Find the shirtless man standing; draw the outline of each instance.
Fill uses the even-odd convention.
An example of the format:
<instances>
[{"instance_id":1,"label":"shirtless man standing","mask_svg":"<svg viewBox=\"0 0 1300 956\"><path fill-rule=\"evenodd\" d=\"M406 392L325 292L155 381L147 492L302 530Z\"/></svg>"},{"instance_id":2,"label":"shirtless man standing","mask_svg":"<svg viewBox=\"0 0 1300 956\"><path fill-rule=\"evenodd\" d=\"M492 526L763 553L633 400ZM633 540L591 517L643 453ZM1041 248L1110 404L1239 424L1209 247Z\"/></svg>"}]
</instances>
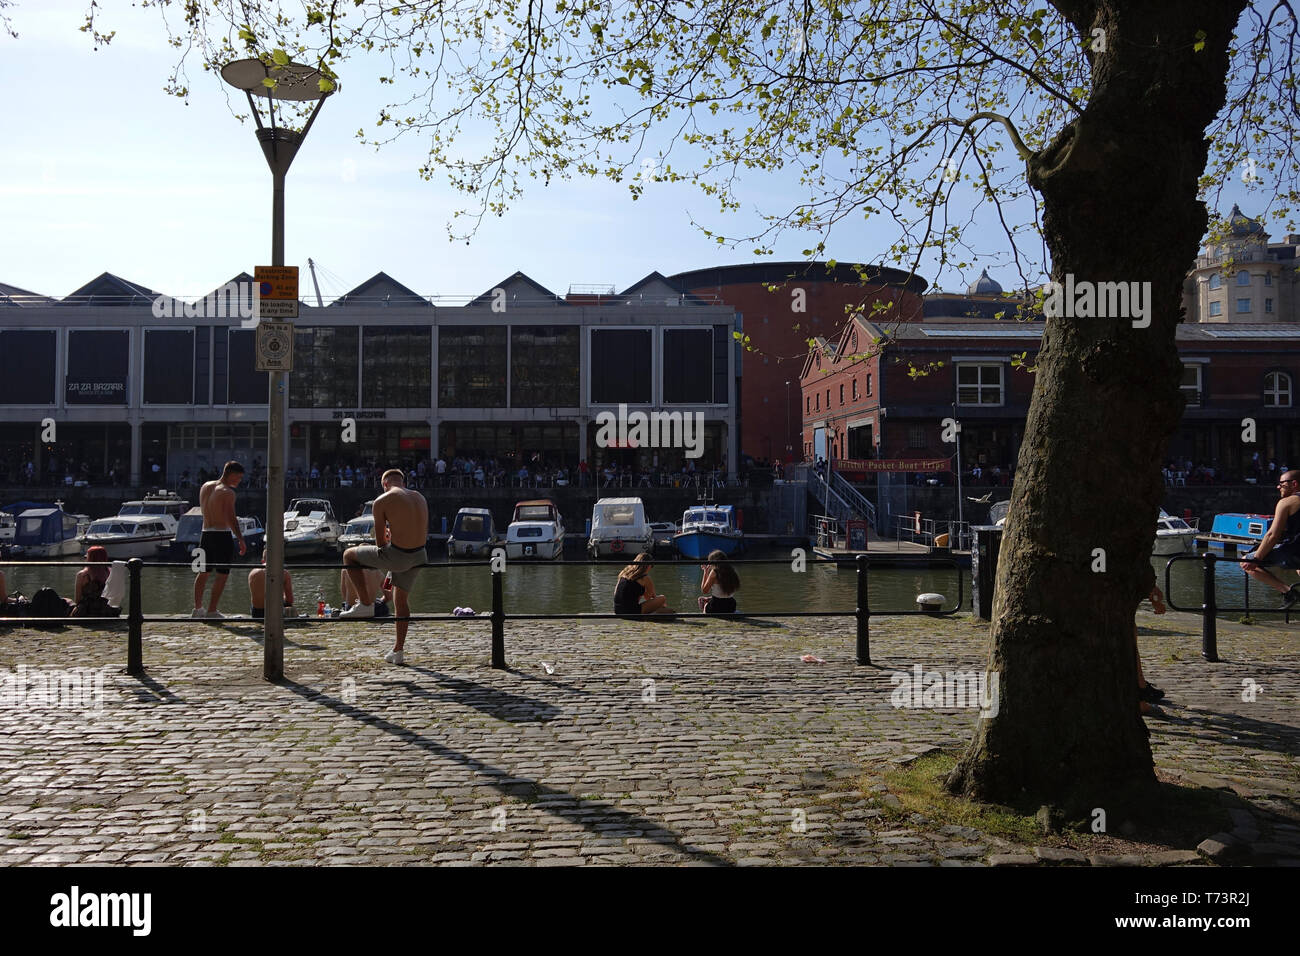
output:
<instances>
[{"instance_id":1,"label":"shirtless man standing","mask_svg":"<svg viewBox=\"0 0 1300 956\"><path fill-rule=\"evenodd\" d=\"M199 503L203 518L203 528L200 541L205 566L216 574L206 612L203 607L203 597L208 577L207 569L197 575L194 590L194 607L191 618L220 619L224 617L216 608L227 581L234 549L232 533L238 541L239 555L245 555L247 548L236 517L234 488L239 485L244 475L244 467L235 461L227 461L220 478L204 484L200 490Z\"/></svg>"},{"instance_id":2,"label":"shirtless man standing","mask_svg":"<svg viewBox=\"0 0 1300 956\"><path fill-rule=\"evenodd\" d=\"M394 585L396 638L393 649L384 659L392 664L402 664L404 643L408 628L410 611L408 597L421 567L428 562L425 548L428 531L428 509L424 495L406 488L404 474L400 469L390 469L382 475L381 482L384 492L373 504L375 545L349 548L344 554L344 566L356 593L369 599L340 614L341 619L374 617L373 590L368 590L364 567L389 570Z\"/></svg>"},{"instance_id":3,"label":"shirtless man standing","mask_svg":"<svg viewBox=\"0 0 1300 956\"><path fill-rule=\"evenodd\" d=\"M1257 581L1283 593L1282 607L1290 608L1300 600L1300 582L1289 586L1267 568L1285 568L1300 574L1300 503L1300 471L1290 470L1282 475L1277 485L1280 499L1276 507L1274 517L1258 547L1244 555L1239 566Z\"/></svg>"}]
</instances>

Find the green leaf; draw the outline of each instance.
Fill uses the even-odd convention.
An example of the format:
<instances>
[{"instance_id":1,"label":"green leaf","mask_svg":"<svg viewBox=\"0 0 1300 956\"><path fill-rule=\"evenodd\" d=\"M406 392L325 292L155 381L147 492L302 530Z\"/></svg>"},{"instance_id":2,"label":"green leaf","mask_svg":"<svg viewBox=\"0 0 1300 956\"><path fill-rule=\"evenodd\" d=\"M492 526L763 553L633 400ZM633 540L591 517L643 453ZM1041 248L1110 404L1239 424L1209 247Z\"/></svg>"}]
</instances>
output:
<instances>
[{"instance_id":1,"label":"green leaf","mask_svg":"<svg viewBox=\"0 0 1300 956\"><path fill-rule=\"evenodd\" d=\"M1198 30L1195 35L1196 41L1193 45L1193 50L1196 52L1201 52L1204 48L1207 37L1207 33L1203 30Z\"/></svg>"},{"instance_id":2,"label":"green leaf","mask_svg":"<svg viewBox=\"0 0 1300 956\"><path fill-rule=\"evenodd\" d=\"M276 49L272 51L272 58L277 66L282 67L287 66L290 61L289 55L283 49Z\"/></svg>"}]
</instances>

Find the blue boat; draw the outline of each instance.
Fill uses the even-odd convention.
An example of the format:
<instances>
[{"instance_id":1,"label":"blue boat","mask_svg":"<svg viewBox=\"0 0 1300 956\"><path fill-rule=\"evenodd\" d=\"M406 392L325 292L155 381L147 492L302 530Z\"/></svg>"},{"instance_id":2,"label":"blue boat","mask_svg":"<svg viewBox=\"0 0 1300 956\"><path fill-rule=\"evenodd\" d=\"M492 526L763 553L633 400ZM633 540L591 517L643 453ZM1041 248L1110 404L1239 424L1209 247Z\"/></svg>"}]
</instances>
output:
<instances>
[{"instance_id":1,"label":"blue boat","mask_svg":"<svg viewBox=\"0 0 1300 956\"><path fill-rule=\"evenodd\" d=\"M674 547L681 556L703 560L711 551L718 550L729 556L743 549L743 534L737 525L735 507L731 505L698 504L684 512L680 532L673 536Z\"/></svg>"},{"instance_id":2,"label":"blue boat","mask_svg":"<svg viewBox=\"0 0 1300 956\"><path fill-rule=\"evenodd\" d=\"M23 501L8 505L0 509L15 515L15 532L11 544L4 547L5 557L18 559L39 560L79 555L82 551L80 539L90 525L89 517L82 514L69 514L63 511L63 501L56 501L53 505Z\"/></svg>"},{"instance_id":3,"label":"blue boat","mask_svg":"<svg viewBox=\"0 0 1300 956\"><path fill-rule=\"evenodd\" d=\"M1222 513L1215 516L1212 526L1211 534L1204 540L1212 550L1224 551L1225 544L1234 545L1237 552L1244 552L1255 548L1265 535L1274 516L1267 514Z\"/></svg>"}]
</instances>

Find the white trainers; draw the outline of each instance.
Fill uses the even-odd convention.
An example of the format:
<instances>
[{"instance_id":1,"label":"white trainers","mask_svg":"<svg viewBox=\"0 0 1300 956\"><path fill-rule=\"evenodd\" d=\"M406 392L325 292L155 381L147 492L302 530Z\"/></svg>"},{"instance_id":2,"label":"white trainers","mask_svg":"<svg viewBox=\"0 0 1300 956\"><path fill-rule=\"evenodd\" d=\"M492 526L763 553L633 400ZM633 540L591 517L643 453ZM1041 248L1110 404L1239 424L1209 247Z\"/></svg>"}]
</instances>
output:
<instances>
[{"instance_id":1,"label":"white trainers","mask_svg":"<svg viewBox=\"0 0 1300 956\"><path fill-rule=\"evenodd\" d=\"M402 665L404 662L404 655L402 651L391 651L384 656L385 661L397 665Z\"/></svg>"},{"instance_id":2,"label":"white trainers","mask_svg":"<svg viewBox=\"0 0 1300 956\"><path fill-rule=\"evenodd\" d=\"M226 615L219 611L213 610L205 612L205 619L225 619Z\"/></svg>"},{"instance_id":3,"label":"white trainers","mask_svg":"<svg viewBox=\"0 0 1300 956\"><path fill-rule=\"evenodd\" d=\"M202 619L206 617L207 613L203 607L197 607L192 610L191 617L193 619Z\"/></svg>"},{"instance_id":4,"label":"white trainers","mask_svg":"<svg viewBox=\"0 0 1300 956\"><path fill-rule=\"evenodd\" d=\"M359 603L351 608L340 613L339 617L343 619L374 618L374 606L370 604L365 604Z\"/></svg>"}]
</instances>

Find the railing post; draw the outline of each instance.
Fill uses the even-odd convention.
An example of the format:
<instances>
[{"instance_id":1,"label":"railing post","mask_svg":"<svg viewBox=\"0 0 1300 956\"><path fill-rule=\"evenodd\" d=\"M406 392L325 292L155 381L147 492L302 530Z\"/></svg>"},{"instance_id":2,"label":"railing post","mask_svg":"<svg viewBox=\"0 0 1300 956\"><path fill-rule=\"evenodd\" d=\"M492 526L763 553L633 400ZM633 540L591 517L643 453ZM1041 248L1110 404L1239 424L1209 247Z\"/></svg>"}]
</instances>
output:
<instances>
[{"instance_id":1,"label":"railing post","mask_svg":"<svg viewBox=\"0 0 1300 956\"><path fill-rule=\"evenodd\" d=\"M868 559L866 554L859 554L856 559L857 567L856 643L857 664L862 665L870 665L869 636L868 571Z\"/></svg>"},{"instance_id":2,"label":"railing post","mask_svg":"<svg viewBox=\"0 0 1300 956\"><path fill-rule=\"evenodd\" d=\"M1202 655L1205 660L1211 662L1218 662L1217 649L1217 607L1215 591L1215 556L1209 552L1203 554L1204 568L1203 572L1202 643Z\"/></svg>"},{"instance_id":3,"label":"railing post","mask_svg":"<svg viewBox=\"0 0 1300 956\"><path fill-rule=\"evenodd\" d=\"M499 570L492 570L492 610L491 614L492 628L492 638L491 667L495 669L505 669L504 636L503 572Z\"/></svg>"},{"instance_id":4,"label":"railing post","mask_svg":"<svg viewBox=\"0 0 1300 956\"><path fill-rule=\"evenodd\" d=\"M138 557L127 561L129 582L128 597L128 655L126 673L133 676L143 676L144 672L142 657L142 632L143 618L141 578L142 562Z\"/></svg>"}]
</instances>

